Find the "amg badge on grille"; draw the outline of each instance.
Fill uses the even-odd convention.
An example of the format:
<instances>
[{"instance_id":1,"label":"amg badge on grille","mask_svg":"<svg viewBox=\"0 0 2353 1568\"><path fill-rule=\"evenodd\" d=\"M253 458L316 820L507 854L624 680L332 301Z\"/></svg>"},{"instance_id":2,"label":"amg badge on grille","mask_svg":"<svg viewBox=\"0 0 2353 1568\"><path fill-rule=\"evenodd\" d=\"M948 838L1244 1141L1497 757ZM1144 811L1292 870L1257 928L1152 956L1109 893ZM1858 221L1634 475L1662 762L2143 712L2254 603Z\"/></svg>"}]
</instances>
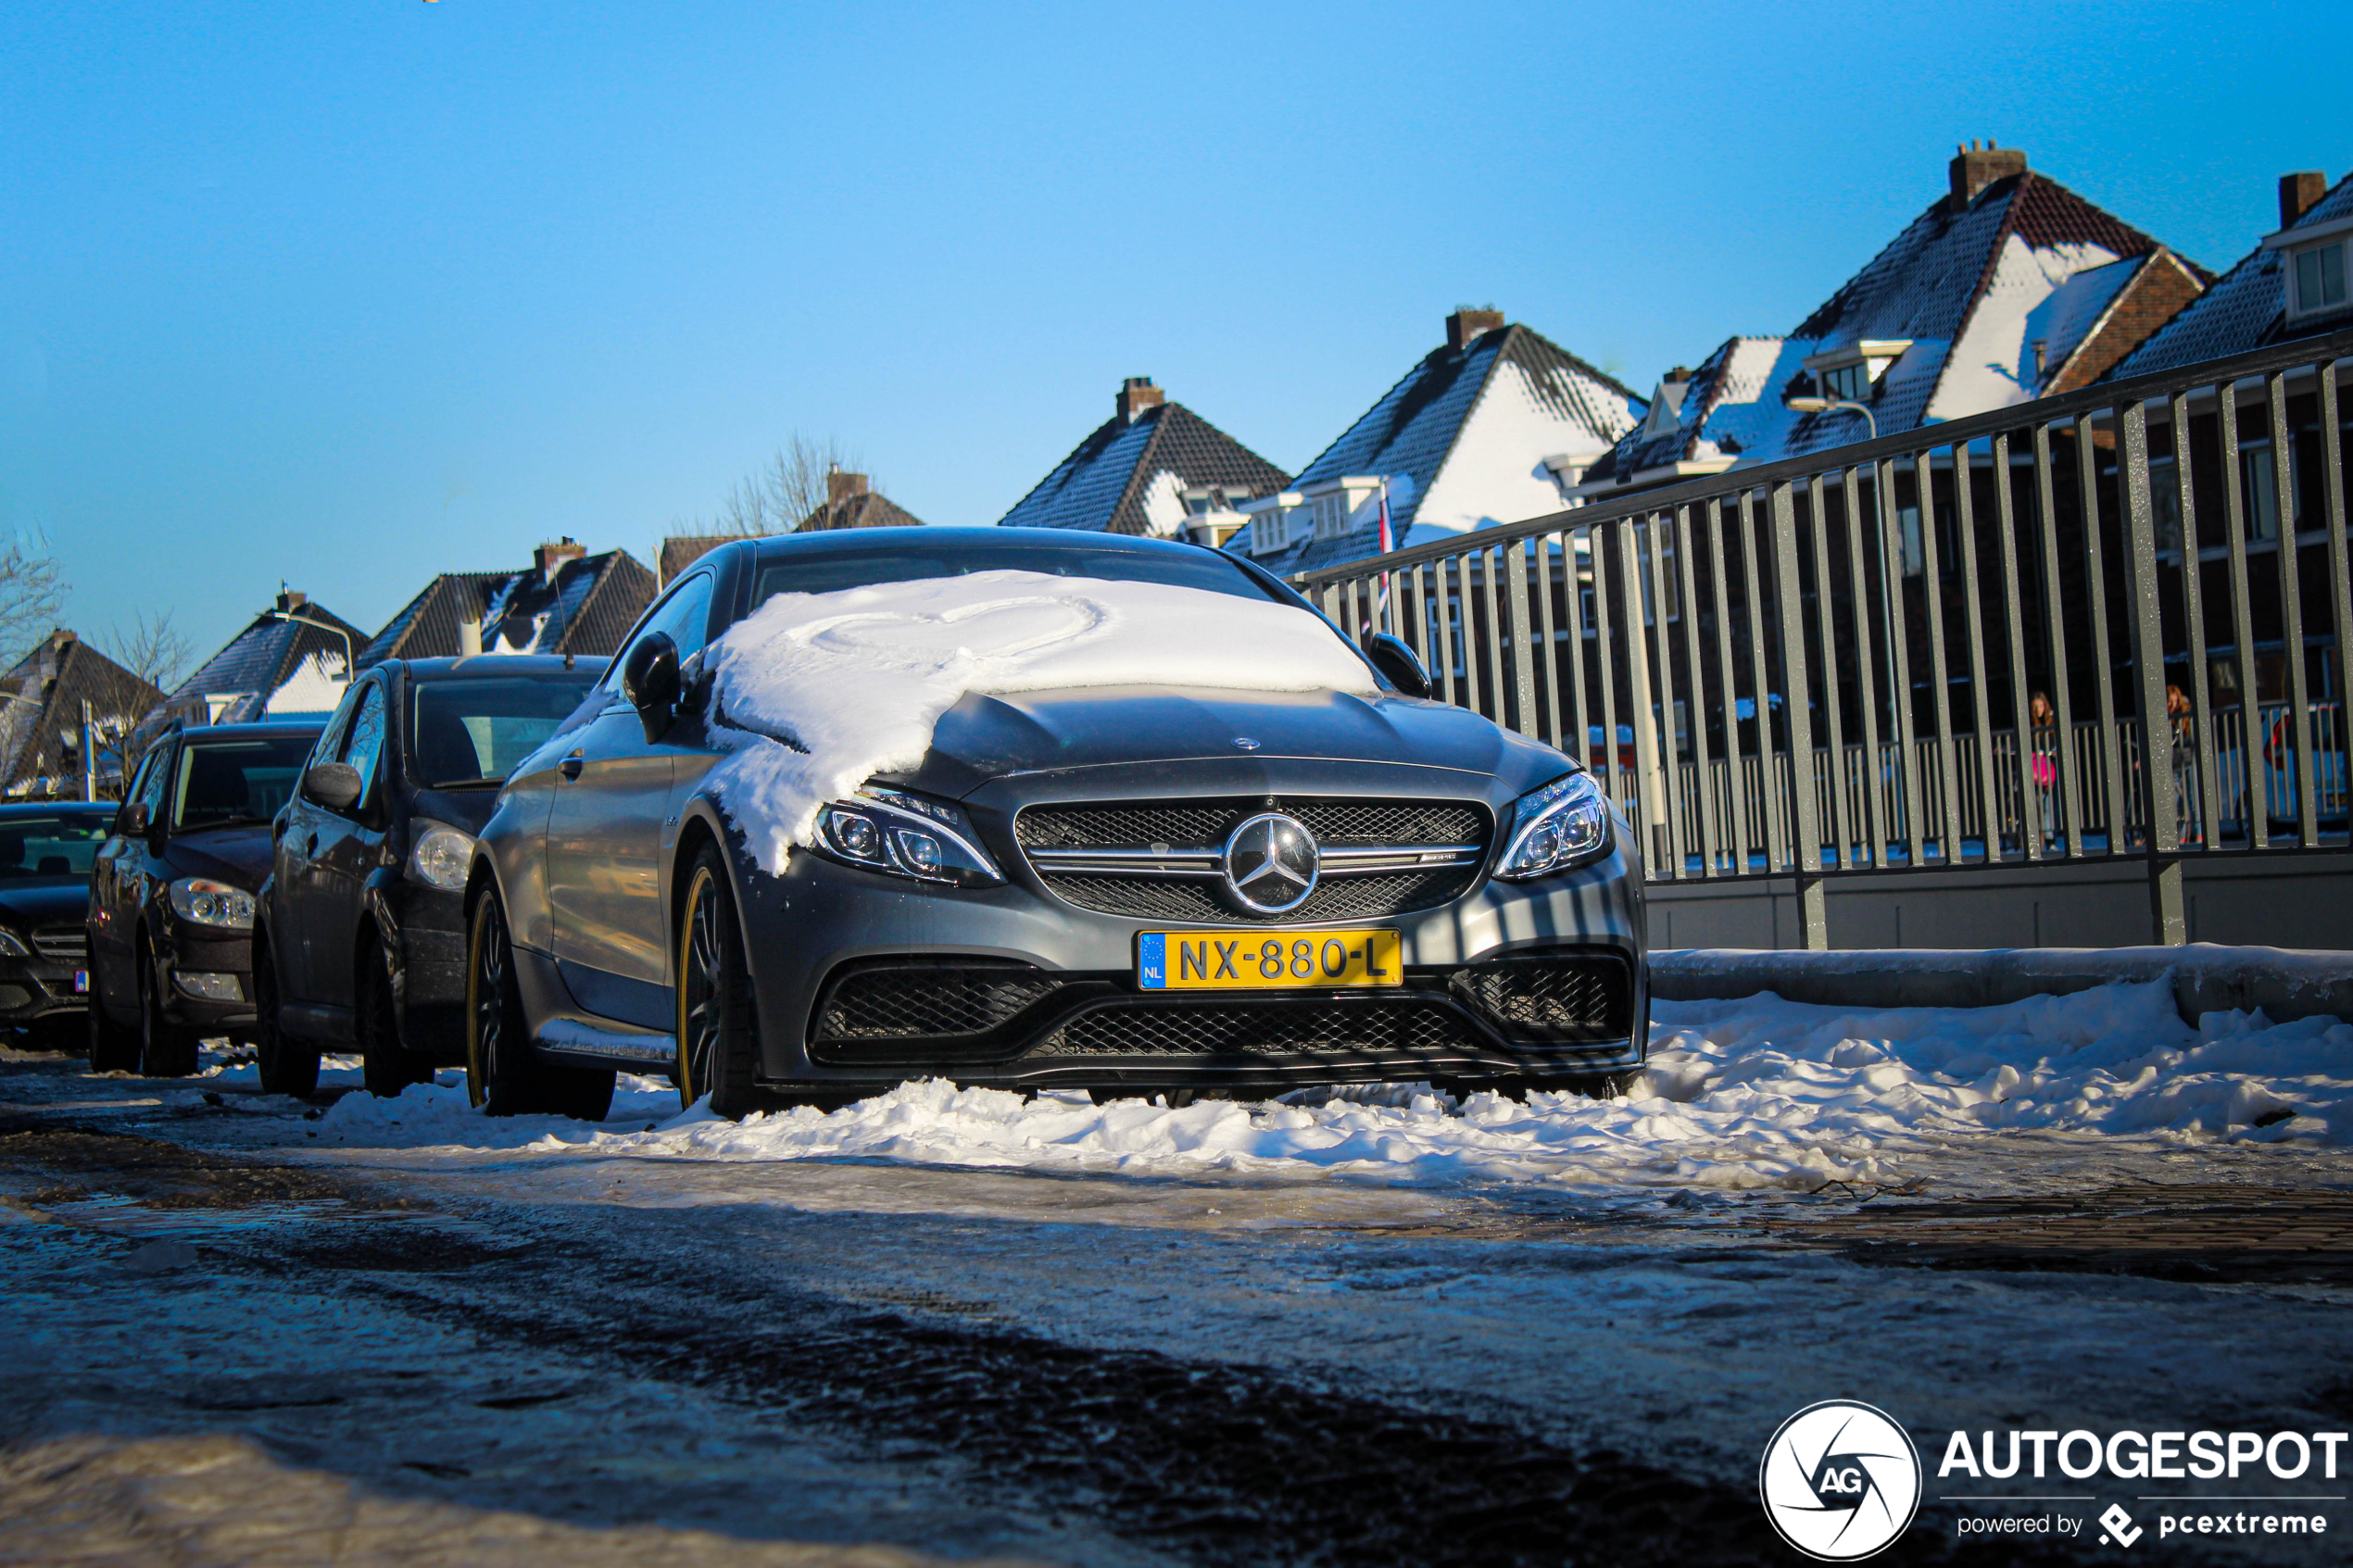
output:
<instances>
[{"instance_id":1,"label":"amg badge on grille","mask_svg":"<svg viewBox=\"0 0 2353 1568\"><path fill-rule=\"evenodd\" d=\"M1226 843L1222 860L1227 889L1246 908L1260 913L1279 914L1302 905L1314 891L1319 875L1320 852L1313 834L1298 820L1283 813L1264 813L1248 818L1235 828Z\"/></svg>"}]
</instances>

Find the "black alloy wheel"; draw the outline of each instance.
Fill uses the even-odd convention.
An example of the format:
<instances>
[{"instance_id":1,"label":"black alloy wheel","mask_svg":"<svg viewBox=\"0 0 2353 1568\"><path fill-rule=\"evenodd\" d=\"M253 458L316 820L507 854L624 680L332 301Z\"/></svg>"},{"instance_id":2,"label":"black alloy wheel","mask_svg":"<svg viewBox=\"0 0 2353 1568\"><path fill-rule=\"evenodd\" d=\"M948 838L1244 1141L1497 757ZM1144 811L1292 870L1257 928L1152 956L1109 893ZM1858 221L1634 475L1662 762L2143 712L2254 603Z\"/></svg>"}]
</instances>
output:
<instances>
[{"instance_id":1,"label":"black alloy wheel","mask_svg":"<svg viewBox=\"0 0 2353 1568\"><path fill-rule=\"evenodd\" d=\"M304 1098L315 1092L321 1063L321 1050L317 1042L294 1036L284 1031L280 1012L280 1003L271 941L266 934L257 935L252 957L252 985L257 1011L257 1024L254 1036L259 1082L264 1092Z\"/></svg>"},{"instance_id":2,"label":"black alloy wheel","mask_svg":"<svg viewBox=\"0 0 2353 1568\"><path fill-rule=\"evenodd\" d=\"M706 843L691 863L678 931L677 1035L678 1060L674 1071L682 1103L688 1107L708 1094L715 1114L736 1119L768 1106L772 1099L756 1085L759 1053L756 1008L732 894L720 847Z\"/></svg>"},{"instance_id":3,"label":"black alloy wheel","mask_svg":"<svg viewBox=\"0 0 2353 1568\"><path fill-rule=\"evenodd\" d=\"M392 986L390 954L379 940L365 943L356 961L355 1032L362 1059L364 1086L377 1098L396 1098L409 1085L432 1081L432 1063L408 1049L401 1041Z\"/></svg>"},{"instance_id":4,"label":"black alloy wheel","mask_svg":"<svg viewBox=\"0 0 2353 1568\"><path fill-rule=\"evenodd\" d=\"M86 1018L88 1068L94 1073L133 1072L139 1067L139 1031L117 1022L107 1011L94 984Z\"/></svg>"},{"instance_id":5,"label":"black alloy wheel","mask_svg":"<svg viewBox=\"0 0 2353 1568\"><path fill-rule=\"evenodd\" d=\"M134 966L139 981L140 1005L140 1072L145 1076L156 1078L189 1076L196 1071L199 1041L195 1031L171 1022L163 1012L163 974L150 954L143 953Z\"/></svg>"},{"instance_id":6,"label":"black alloy wheel","mask_svg":"<svg viewBox=\"0 0 2353 1568\"><path fill-rule=\"evenodd\" d=\"M535 1053L514 970L513 951L497 894L486 891L479 898L470 923L466 1006L467 1077L470 1101L493 1116L553 1112L589 1122L601 1122L609 1110L615 1080L614 1070L573 1068L547 1062Z\"/></svg>"}]
</instances>

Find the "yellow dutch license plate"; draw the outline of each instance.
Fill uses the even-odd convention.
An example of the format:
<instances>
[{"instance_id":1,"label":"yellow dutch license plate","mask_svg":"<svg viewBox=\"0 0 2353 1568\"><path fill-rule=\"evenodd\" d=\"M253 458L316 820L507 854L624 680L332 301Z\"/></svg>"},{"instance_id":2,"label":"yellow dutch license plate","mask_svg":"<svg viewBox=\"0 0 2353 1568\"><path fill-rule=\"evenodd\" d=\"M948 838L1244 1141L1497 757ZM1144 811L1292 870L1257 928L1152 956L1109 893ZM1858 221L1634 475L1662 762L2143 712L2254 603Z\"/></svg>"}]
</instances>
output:
<instances>
[{"instance_id":1,"label":"yellow dutch license plate","mask_svg":"<svg viewBox=\"0 0 2353 1568\"><path fill-rule=\"evenodd\" d=\"M1402 985L1402 937L1396 931L1359 929L1265 933L1169 931L1139 934L1137 984L1144 990L1290 989Z\"/></svg>"}]
</instances>

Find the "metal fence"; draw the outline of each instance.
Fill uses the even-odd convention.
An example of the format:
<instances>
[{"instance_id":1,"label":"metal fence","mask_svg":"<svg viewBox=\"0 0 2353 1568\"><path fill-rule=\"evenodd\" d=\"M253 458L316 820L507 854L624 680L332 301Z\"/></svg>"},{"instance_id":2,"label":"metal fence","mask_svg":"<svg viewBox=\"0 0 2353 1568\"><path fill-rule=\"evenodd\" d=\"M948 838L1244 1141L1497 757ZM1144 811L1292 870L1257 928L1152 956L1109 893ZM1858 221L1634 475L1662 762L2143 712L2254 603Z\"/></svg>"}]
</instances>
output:
<instances>
[{"instance_id":1,"label":"metal fence","mask_svg":"<svg viewBox=\"0 0 2353 1568\"><path fill-rule=\"evenodd\" d=\"M1794 875L1808 946L1824 946L1823 884L1844 874L2141 857L2147 862L2155 940L2183 941L2183 859L2346 847L2349 837L2345 687L2353 638L2346 533L2346 332L1629 496L1302 574L1299 584L1353 635L1389 630L1413 646L1446 698L1583 757L1645 835L1653 883Z\"/></svg>"}]
</instances>

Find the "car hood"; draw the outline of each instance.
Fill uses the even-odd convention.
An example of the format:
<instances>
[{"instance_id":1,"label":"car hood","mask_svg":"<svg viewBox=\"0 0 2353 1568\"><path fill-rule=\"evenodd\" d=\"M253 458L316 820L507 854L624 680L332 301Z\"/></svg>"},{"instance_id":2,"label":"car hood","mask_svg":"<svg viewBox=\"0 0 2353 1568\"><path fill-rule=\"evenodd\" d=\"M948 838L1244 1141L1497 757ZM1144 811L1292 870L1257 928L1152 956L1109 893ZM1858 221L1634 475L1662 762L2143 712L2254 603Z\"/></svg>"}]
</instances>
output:
<instances>
[{"instance_id":1,"label":"car hood","mask_svg":"<svg viewBox=\"0 0 2353 1568\"><path fill-rule=\"evenodd\" d=\"M1559 752L1501 728L1475 712L1434 701L1327 691L1276 693L1165 687L1107 687L992 696L968 694L937 721L931 750L919 771L902 779L911 787L956 799L995 778L1024 772L1208 759L1293 759L1416 765L1499 777L1518 787L1532 787L1574 765Z\"/></svg>"},{"instance_id":2,"label":"car hood","mask_svg":"<svg viewBox=\"0 0 2353 1568\"><path fill-rule=\"evenodd\" d=\"M274 843L269 824L255 824L210 830L180 835L170 840L164 857L175 876L208 877L249 891L256 891L270 871Z\"/></svg>"},{"instance_id":3,"label":"car hood","mask_svg":"<svg viewBox=\"0 0 2353 1568\"><path fill-rule=\"evenodd\" d=\"M0 885L0 922L26 927L78 922L88 910L88 884L81 881L58 881L19 885Z\"/></svg>"}]
</instances>

